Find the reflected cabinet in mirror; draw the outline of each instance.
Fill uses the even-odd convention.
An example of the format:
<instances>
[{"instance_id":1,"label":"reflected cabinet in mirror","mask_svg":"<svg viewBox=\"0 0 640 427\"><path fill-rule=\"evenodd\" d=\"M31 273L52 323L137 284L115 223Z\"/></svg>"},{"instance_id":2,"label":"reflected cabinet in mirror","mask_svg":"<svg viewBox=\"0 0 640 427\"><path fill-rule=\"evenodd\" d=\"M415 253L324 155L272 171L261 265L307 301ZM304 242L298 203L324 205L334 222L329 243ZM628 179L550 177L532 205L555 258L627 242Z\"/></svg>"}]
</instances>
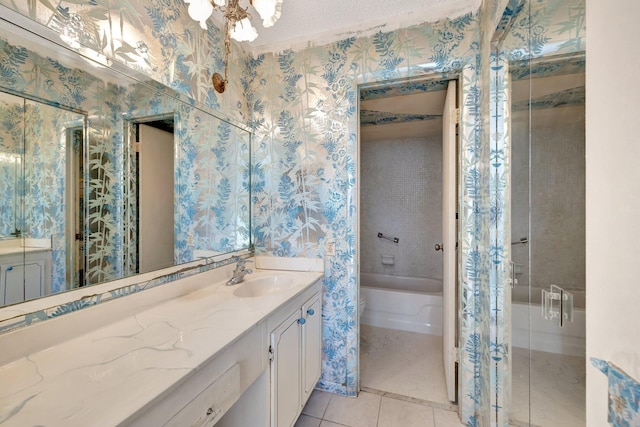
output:
<instances>
[{"instance_id":1,"label":"reflected cabinet in mirror","mask_svg":"<svg viewBox=\"0 0 640 427\"><path fill-rule=\"evenodd\" d=\"M168 88L118 72L0 19L0 186L3 202L0 214L0 307L56 293L248 248L250 244L249 177L250 132L216 116L205 107L193 104Z\"/></svg>"}]
</instances>

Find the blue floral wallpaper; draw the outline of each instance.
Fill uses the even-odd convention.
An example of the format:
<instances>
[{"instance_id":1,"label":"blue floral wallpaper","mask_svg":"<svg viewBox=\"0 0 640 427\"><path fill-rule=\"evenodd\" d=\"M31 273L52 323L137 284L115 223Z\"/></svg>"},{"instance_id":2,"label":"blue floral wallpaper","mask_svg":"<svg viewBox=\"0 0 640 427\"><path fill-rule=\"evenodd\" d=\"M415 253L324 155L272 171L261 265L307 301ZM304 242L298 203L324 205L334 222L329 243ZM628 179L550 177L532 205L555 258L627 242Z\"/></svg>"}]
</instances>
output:
<instances>
[{"instance_id":1,"label":"blue floral wallpaper","mask_svg":"<svg viewBox=\"0 0 640 427\"><path fill-rule=\"evenodd\" d=\"M248 63L249 88L256 101L252 108L252 126L255 130L252 192L255 245L258 253L280 256L324 257L325 242L335 242L336 256L330 259L331 275L324 282L324 354L321 387L337 393L355 395L358 385L358 248L357 244L358 194L358 99L369 94L383 93L398 89L396 82L433 76L443 79L459 75L462 87L462 159L464 174L462 205L463 290L463 359L460 370L463 386L460 397L463 419L471 425L481 422L480 414L488 409L488 397L478 392L480 358L476 356L483 342L474 332L483 315L474 302L475 293L480 286L482 267L473 249L477 245L476 234L483 221L475 219L486 196L479 190L481 152L479 145L477 66L479 26L477 15L466 15L459 18L361 38L350 38L326 46L259 56ZM358 93L361 85L366 94Z\"/></svg>"},{"instance_id":2,"label":"blue floral wallpaper","mask_svg":"<svg viewBox=\"0 0 640 427\"><path fill-rule=\"evenodd\" d=\"M608 382L608 423L614 427L630 427L640 425L640 382L615 364L601 359L591 358L591 364L607 376Z\"/></svg>"},{"instance_id":3,"label":"blue floral wallpaper","mask_svg":"<svg viewBox=\"0 0 640 427\"><path fill-rule=\"evenodd\" d=\"M51 239L52 247L52 289L54 293L66 290L66 261L67 241L72 241L65 228L65 210L67 203L65 189L67 185L66 178L68 134L69 129L83 127L84 117L76 113L33 101L25 101L24 130L24 177L25 187L21 196L24 208L21 229L25 236L33 238Z\"/></svg>"},{"instance_id":4,"label":"blue floral wallpaper","mask_svg":"<svg viewBox=\"0 0 640 427\"><path fill-rule=\"evenodd\" d=\"M22 226L18 221L22 218L21 200L22 176L24 150L22 144L22 137L24 130L24 103L22 99L6 94L0 94L0 149L0 193L6 201L0 213L0 236L8 237Z\"/></svg>"}]
</instances>

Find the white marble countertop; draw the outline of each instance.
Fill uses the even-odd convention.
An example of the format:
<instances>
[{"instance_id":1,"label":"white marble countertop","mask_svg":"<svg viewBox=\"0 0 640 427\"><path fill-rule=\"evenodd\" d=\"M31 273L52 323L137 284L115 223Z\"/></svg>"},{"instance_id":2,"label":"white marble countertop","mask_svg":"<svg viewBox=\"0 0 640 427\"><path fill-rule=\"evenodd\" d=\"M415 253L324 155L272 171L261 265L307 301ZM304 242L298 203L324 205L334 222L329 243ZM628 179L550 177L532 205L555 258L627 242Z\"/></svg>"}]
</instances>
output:
<instances>
[{"instance_id":1,"label":"white marble countertop","mask_svg":"<svg viewBox=\"0 0 640 427\"><path fill-rule=\"evenodd\" d=\"M237 297L232 294L238 285L229 288L221 281L164 302L144 311L126 316L93 331L62 341L58 344L20 358L0 367L0 426L47 425L81 426L96 425L115 426L133 416L139 409L151 404L178 384L200 366L210 360L253 328L284 304L300 294L321 277L322 273L259 270L247 277L247 281L274 274L291 276L296 284L289 289L259 297ZM205 280L215 277L215 273L207 272L193 277ZM76 313L91 317L92 308ZM179 280L171 285L179 285Z\"/></svg>"}]
</instances>

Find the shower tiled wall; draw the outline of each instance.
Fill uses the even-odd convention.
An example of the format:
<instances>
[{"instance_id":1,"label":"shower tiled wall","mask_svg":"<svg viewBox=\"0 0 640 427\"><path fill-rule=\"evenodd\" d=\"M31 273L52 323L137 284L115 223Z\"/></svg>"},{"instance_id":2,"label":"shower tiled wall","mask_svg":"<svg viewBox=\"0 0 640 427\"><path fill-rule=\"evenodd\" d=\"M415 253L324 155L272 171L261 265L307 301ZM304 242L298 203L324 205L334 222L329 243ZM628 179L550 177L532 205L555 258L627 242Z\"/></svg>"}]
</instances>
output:
<instances>
[{"instance_id":1,"label":"shower tiled wall","mask_svg":"<svg viewBox=\"0 0 640 427\"><path fill-rule=\"evenodd\" d=\"M572 122L564 120L556 126L546 125L542 127L535 126L537 110L533 112L532 121L534 126L531 138L531 194L529 194L529 163L528 132L526 112L513 112L512 117L513 147L512 198L512 233L514 240L528 235L531 254L529 266L527 245L514 245L512 249L513 261L522 266L522 273L515 274L519 287L529 287L529 273L532 280L531 286L548 289L551 283L569 289L585 289L585 136L584 107L570 107L576 117L581 117L582 121ZM529 196L531 200L531 236L529 236Z\"/></svg>"},{"instance_id":2,"label":"shower tiled wall","mask_svg":"<svg viewBox=\"0 0 640 427\"><path fill-rule=\"evenodd\" d=\"M378 141L361 141L360 157L361 177L360 202L360 247L361 251L360 266L361 272L413 277L442 278L442 253L434 250L435 243L442 243L442 138L438 135L422 139ZM381 255L394 255L394 265L382 265ZM398 244L377 237L378 231L387 236L400 238Z\"/></svg>"}]
</instances>

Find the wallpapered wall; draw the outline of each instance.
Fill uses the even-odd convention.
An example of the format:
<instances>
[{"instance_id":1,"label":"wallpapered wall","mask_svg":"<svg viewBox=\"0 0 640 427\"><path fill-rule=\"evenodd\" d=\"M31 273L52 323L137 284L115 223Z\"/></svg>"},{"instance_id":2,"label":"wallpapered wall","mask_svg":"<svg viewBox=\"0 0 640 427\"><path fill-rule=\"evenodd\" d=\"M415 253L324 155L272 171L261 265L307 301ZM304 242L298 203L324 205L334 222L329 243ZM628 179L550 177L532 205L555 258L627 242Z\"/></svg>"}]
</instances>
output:
<instances>
[{"instance_id":1,"label":"wallpapered wall","mask_svg":"<svg viewBox=\"0 0 640 427\"><path fill-rule=\"evenodd\" d=\"M479 98L476 75L479 28L477 15L466 16L363 38L350 38L326 46L310 48L300 52L287 51L255 58L249 65L247 73L252 76L251 95L257 100L252 112L252 126L255 130L253 198L255 242L258 252L281 256L323 257L326 241L336 242L336 256L332 257L330 276L324 283L324 357L321 387L331 391L352 395L356 393L358 377L358 334L357 305L358 261L357 234L359 173L358 169L357 114L358 84L453 72L462 73L461 167L463 171L462 241L464 288L461 294L464 310L462 330L463 341L461 375L463 386L460 399L464 419L471 424L479 423L478 415L488 406L488 397L481 392L483 377L478 375L482 345L476 322L487 318L473 300L482 291L481 282L488 274L477 249L477 238L489 232L480 230L482 221L474 222L474 215L483 215L479 207L486 192L479 191L482 158L477 117Z\"/></svg>"},{"instance_id":2,"label":"wallpapered wall","mask_svg":"<svg viewBox=\"0 0 640 427\"><path fill-rule=\"evenodd\" d=\"M67 235L64 218L66 202L65 197L66 175L68 135L66 130L76 127L82 127L83 115L32 101L27 101L25 107L24 130L24 188L20 195L24 208L20 229L27 237L51 239L52 249L52 289L56 291L65 289L67 267L66 262L67 241L72 242L73 238ZM75 148L70 146L70 151Z\"/></svg>"},{"instance_id":3,"label":"wallpapered wall","mask_svg":"<svg viewBox=\"0 0 640 427\"><path fill-rule=\"evenodd\" d=\"M0 236L7 237L21 226L17 221L21 212L21 204L18 199L21 186L23 149L22 144L24 108L24 103L22 99L6 94L0 94L0 150L0 192L5 202L0 213Z\"/></svg>"}]
</instances>

